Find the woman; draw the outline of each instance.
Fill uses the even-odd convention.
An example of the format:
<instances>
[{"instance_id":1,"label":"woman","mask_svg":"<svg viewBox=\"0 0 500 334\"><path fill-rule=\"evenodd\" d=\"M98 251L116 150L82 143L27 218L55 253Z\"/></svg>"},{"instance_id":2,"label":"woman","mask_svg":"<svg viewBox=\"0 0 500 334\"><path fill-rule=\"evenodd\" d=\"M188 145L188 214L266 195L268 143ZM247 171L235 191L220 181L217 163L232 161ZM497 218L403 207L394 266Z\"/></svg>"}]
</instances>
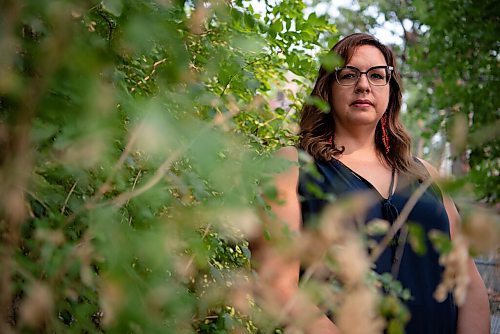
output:
<instances>
[{"instance_id":1,"label":"woman","mask_svg":"<svg viewBox=\"0 0 500 334\"><path fill-rule=\"evenodd\" d=\"M317 215L326 204L307 184L312 183L324 192L338 197L355 192L372 190L380 200L366 213L366 221L379 218L393 222L413 191L427 178L437 176L436 170L426 162L414 159L410 152L410 140L399 119L402 95L400 78L392 51L368 34L352 34L339 41L330 51L344 59L343 66L330 73L321 67L312 95L329 103L331 112L323 113L312 105L305 105L302 115L300 148L312 156L320 177L316 177L297 167L291 167L276 177L275 182L281 204L269 201L275 220L284 222L291 231L299 231L309 218ZM392 272L411 293L413 297L407 304L412 317L406 328L406 333L489 333L489 311L486 290L472 259L468 259L470 283L465 303L458 309L451 294L440 304L432 297L443 271L437 260L439 256L427 239L427 252L418 256L406 242L401 246L390 246L382 252L375 263L377 273ZM276 303L286 305L298 290L300 262L288 260L267 241L260 241L254 254L260 263L259 270L262 281L270 286ZM407 219L421 225L426 233L434 228L449 234L453 237L459 218L456 208L450 199L441 195L435 186L426 189ZM307 326L307 333L339 333L338 327L325 316L320 316ZM278 155L294 162L298 162L298 151L294 148L282 148ZM305 309L318 310L315 306L302 304L290 310L291 317Z\"/></svg>"}]
</instances>

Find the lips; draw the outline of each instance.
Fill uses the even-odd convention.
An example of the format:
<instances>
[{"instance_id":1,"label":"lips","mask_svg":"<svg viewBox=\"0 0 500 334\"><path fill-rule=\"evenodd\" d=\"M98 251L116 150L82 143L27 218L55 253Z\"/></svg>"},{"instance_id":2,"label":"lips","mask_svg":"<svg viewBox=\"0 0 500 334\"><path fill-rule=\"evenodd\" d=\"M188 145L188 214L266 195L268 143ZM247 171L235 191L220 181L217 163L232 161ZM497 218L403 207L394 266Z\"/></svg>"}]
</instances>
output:
<instances>
[{"instance_id":1,"label":"lips","mask_svg":"<svg viewBox=\"0 0 500 334\"><path fill-rule=\"evenodd\" d=\"M369 100L363 99L359 99L354 101L349 105L351 106L360 107L364 107L373 106L373 103Z\"/></svg>"}]
</instances>

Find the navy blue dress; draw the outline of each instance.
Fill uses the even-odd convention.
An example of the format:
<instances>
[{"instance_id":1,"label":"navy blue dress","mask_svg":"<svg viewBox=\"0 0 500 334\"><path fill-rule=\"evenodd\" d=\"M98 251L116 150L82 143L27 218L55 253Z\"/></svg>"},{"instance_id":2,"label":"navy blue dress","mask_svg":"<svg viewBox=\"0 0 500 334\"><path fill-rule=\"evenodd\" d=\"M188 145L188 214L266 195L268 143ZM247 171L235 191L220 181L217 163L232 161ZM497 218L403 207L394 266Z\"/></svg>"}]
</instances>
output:
<instances>
[{"instance_id":1,"label":"navy blue dress","mask_svg":"<svg viewBox=\"0 0 500 334\"><path fill-rule=\"evenodd\" d=\"M424 255L417 255L407 242L405 246L397 278L405 288L410 290L412 298L405 303L411 313L411 318L404 331L409 334L449 334L456 333L457 315L457 308L451 294L444 302L440 303L433 298L433 294L442 277L443 268L438 262L439 255L434 249L427 237L428 232L433 229L441 230L449 235L449 221L442 200L442 195L434 184L426 190L409 215L408 221L421 225L426 235L426 251ZM318 196L318 188L325 194L333 195L337 198L357 192L372 191L381 199L367 211L365 223L377 218L393 222L397 213L401 211L414 190L418 188L421 181L399 174L396 190L388 199L384 199L369 182L346 166L338 160L334 159L329 161L316 161L315 166L318 173L312 172L307 168L301 165L298 190L301 202L302 216L305 227L318 214L328 202L323 196ZM375 263L377 273L391 272L392 263L394 259L395 247L387 247ZM386 210L389 205L394 210ZM381 238L374 238L380 242Z\"/></svg>"}]
</instances>

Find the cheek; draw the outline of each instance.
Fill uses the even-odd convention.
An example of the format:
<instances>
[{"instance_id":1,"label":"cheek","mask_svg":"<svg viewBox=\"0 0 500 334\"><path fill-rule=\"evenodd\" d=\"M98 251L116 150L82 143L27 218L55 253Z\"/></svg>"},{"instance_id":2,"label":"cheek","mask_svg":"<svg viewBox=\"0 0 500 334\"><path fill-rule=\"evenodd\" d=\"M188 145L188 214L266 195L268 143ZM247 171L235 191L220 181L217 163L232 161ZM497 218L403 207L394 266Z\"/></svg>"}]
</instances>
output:
<instances>
[{"instance_id":1,"label":"cheek","mask_svg":"<svg viewBox=\"0 0 500 334\"><path fill-rule=\"evenodd\" d=\"M331 98L332 96L331 106L333 109L341 107L345 102L346 101L345 92L340 92L339 89L337 89L333 88L332 91Z\"/></svg>"},{"instance_id":2,"label":"cheek","mask_svg":"<svg viewBox=\"0 0 500 334\"><path fill-rule=\"evenodd\" d=\"M384 92L379 95L378 100L380 101L379 108L384 110L382 111L385 111L387 108L389 103L390 97L389 91L385 92Z\"/></svg>"}]
</instances>

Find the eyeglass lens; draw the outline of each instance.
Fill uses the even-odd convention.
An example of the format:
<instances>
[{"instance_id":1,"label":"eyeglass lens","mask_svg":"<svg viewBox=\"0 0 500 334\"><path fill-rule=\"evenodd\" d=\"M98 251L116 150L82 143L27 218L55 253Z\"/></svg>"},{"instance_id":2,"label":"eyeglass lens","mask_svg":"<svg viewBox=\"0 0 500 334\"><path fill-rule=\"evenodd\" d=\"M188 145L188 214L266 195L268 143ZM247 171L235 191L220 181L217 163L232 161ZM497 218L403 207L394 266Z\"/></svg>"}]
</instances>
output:
<instances>
[{"instance_id":1,"label":"eyeglass lens","mask_svg":"<svg viewBox=\"0 0 500 334\"><path fill-rule=\"evenodd\" d=\"M347 67L339 70L336 75L338 80L339 84L348 86L355 85L358 81L362 73L356 68ZM378 86L382 86L387 84L389 79L389 75L388 71L386 67L376 67L368 70L366 73L368 80L372 85Z\"/></svg>"}]
</instances>

